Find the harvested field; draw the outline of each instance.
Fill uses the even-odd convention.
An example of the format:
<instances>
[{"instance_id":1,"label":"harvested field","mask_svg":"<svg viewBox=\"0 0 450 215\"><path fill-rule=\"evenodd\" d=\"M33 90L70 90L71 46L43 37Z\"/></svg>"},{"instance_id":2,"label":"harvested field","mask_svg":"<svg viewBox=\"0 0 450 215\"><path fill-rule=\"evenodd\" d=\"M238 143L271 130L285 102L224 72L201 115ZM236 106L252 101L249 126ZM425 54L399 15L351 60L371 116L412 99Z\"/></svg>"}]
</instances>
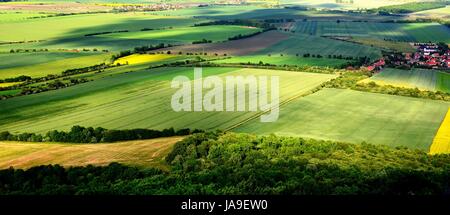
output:
<instances>
[{"instance_id":1,"label":"harvested field","mask_svg":"<svg viewBox=\"0 0 450 215\"><path fill-rule=\"evenodd\" d=\"M182 140L182 137L171 137L169 138L162 138L147 140L142 140L103 144L89 144L47 143L4 142L0 142L0 170L11 167L18 168L28 168L39 165L59 164L66 167L71 166L80 166L93 165L100 166L107 165L113 162L117 162L130 165L142 167L146 167L150 166L154 167L160 165L162 160L176 142Z\"/></svg>"}]
</instances>

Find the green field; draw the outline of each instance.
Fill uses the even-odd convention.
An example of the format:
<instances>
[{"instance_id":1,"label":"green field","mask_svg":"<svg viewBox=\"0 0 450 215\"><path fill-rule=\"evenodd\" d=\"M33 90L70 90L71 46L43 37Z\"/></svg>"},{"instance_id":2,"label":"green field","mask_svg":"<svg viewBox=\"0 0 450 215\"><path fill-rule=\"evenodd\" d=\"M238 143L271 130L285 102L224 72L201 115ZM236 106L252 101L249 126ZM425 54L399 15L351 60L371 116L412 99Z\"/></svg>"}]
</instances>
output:
<instances>
[{"instance_id":1,"label":"green field","mask_svg":"<svg viewBox=\"0 0 450 215\"><path fill-rule=\"evenodd\" d=\"M99 37L111 38L115 39L138 40L156 40L165 42L170 43L174 41L178 43L190 43L194 41L198 41L203 39L210 40L214 42L221 41L225 41L229 38L240 34L245 35L261 31L257 28L250 28L241 26L223 25L219 26L213 26L191 27L168 29L164 30L146 31L129 32L125 33L119 33L109 34L98 36ZM209 34L205 34L206 31Z\"/></svg>"},{"instance_id":2,"label":"green field","mask_svg":"<svg viewBox=\"0 0 450 215\"><path fill-rule=\"evenodd\" d=\"M66 70L86 67L107 62L111 59L111 54L107 53L89 53L50 53L42 52L44 53L28 54L17 53L19 54L4 55L0 54L0 59L3 58L7 63L0 65L0 79L16 77L22 75L33 77L42 77L51 74L59 74ZM1 67L7 67L4 69Z\"/></svg>"},{"instance_id":3,"label":"green field","mask_svg":"<svg viewBox=\"0 0 450 215\"><path fill-rule=\"evenodd\" d=\"M307 58L299 56L300 57L294 56L282 56L278 55L274 56L262 55L255 55L253 56L244 56L234 57L226 59L221 60L213 61L214 63L229 64L248 63L257 64L261 62L265 64L284 65L307 66L319 66L338 67L344 65L349 61L340 59L318 58Z\"/></svg>"},{"instance_id":4,"label":"green field","mask_svg":"<svg viewBox=\"0 0 450 215\"><path fill-rule=\"evenodd\" d=\"M396 17L373 16L373 14L364 14L344 13L340 11L324 10L300 10L283 7L285 6L276 7L276 1L272 0L268 4L266 0L261 0L262 4L257 4L241 6L235 5L211 5L207 7L195 7L176 10L172 10L152 12L152 14L185 17L190 17L210 19L223 20L250 19L305 19L303 18L318 20L334 20L338 19L357 20L376 20L381 21L391 19L399 19ZM293 6L290 3L288 6Z\"/></svg>"},{"instance_id":5,"label":"green field","mask_svg":"<svg viewBox=\"0 0 450 215\"><path fill-rule=\"evenodd\" d=\"M420 69L404 70L388 68L368 79L362 81L366 83L372 81L378 84L383 85L391 85L399 87L414 88L418 88L422 90L427 90L434 91L439 90L445 92L450 92L448 89L450 78L450 74L441 72L434 70Z\"/></svg>"},{"instance_id":6,"label":"green field","mask_svg":"<svg viewBox=\"0 0 450 215\"><path fill-rule=\"evenodd\" d=\"M312 54L319 54L324 57L328 57L328 55L341 55L345 57L362 57L366 56L372 59L377 59L381 57L381 52L379 49L368 46L325 38L315 36L311 36L299 34L295 36L292 36L288 39L280 42L272 46L257 53L258 54L265 55L269 54L276 55L282 54L293 55L299 54L302 55L307 53Z\"/></svg>"},{"instance_id":7,"label":"green field","mask_svg":"<svg viewBox=\"0 0 450 215\"><path fill-rule=\"evenodd\" d=\"M84 35L89 34L105 32L123 31L138 32L142 29L147 28L156 29L174 27L186 27L206 20L180 17L159 16L151 15L148 13L138 12L140 13L113 13L87 14L68 16L63 16L12 22L0 23L0 28L9 30L0 32L0 41L6 42L23 41L44 40L43 42L8 45L4 45L0 46L0 50L7 51L18 48L46 48L50 49L67 48L93 48L119 50L127 49L139 46L161 43L160 41L138 40L140 39L121 40L109 38L95 37L85 37Z\"/></svg>"},{"instance_id":8,"label":"green field","mask_svg":"<svg viewBox=\"0 0 450 215\"><path fill-rule=\"evenodd\" d=\"M0 23L14 22L19 21L23 21L27 20L31 18L45 16L49 14L43 14L36 12L26 12L12 11L8 11L6 12L0 12Z\"/></svg>"},{"instance_id":9,"label":"green field","mask_svg":"<svg viewBox=\"0 0 450 215\"><path fill-rule=\"evenodd\" d=\"M187 8L179 10L173 11L163 11L155 12L155 14L162 15L176 16L185 17L190 17L210 19L224 20L247 19L258 19L281 18L299 18L303 16L314 15L319 15L321 14L316 12L310 11L302 11L290 9L280 8L272 8L268 7L251 5L243 7L241 6L231 5L229 6L221 6L199 7Z\"/></svg>"},{"instance_id":10,"label":"green field","mask_svg":"<svg viewBox=\"0 0 450 215\"><path fill-rule=\"evenodd\" d=\"M15 95L19 93L20 93L21 90L8 90L4 91L0 91L0 96L9 95Z\"/></svg>"},{"instance_id":11,"label":"green field","mask_svg":"<svg viewBox=\"0 0 450 215\"><path fill-rule=\"evenodd\" d=\"M443 92L447 92L450 93L450 74L448 73L440 72L438 73L437 74L437 81L436 86L437 90L439 90Z\"/></svg>"},{"instance_id":12,"label":"green field","mask_svg":"<svg viewBox=\"0 0 450 215\"><path fill-rule=\"evenodd\" d=\"M70 128L74 125L91 126L100 126L111 129L138 128L145 128L162 129L172 127L178 128L223 129L233 126L257 114L257 112L174 112L170 105L171 98L176 89L170 89L170 80L177 75L184 75L193 76L193 68L159 68L161 69L146 70L117 75L63 89L32 95L14 98L0 101L1 122L0 129L15 132L44 132L54 129L62 130ZM308 92L322 83L337 76L324 74L248 69L220 68L204 68L204 75L276 75L280 77L280 102Z\"/></svg>"},{"instance_id":13,"label":"green field","mask_svg":"<svg viewBox=\"0 0 450 215\"><path fill-rule=\"evenodd\" d=\"M297 136L357 143L363 142L393 146L405 146L428 151L435 135L449 107L450 103L405 97L336 89L324 89L312 95L298 99L281 108L280 113L280 118L276 123L265 124L252 121L234 130L238 132L247 132L259 134L276 134L290 136Z\"/></svg>"},{"instance_id":14,"label":"green field","mask_svg":"<svg viewBox=\"0 0 450 215\"><path fill-rule=\"evenodd\" d=\"M411 18L440 18L446 20L450 20L450 6L446 6L448 7L436 9L423 11L411 14L410 15Z\"/></svg>"},{"instance_id":15,"label":"green field","mask_svg":"<svg viewBox=\"0 0 450 215\"><path fill-rule=\"evenodd\" d=\"M351 0L353 1L346 0L339 2L335 0L281 0L281 3L286 4L296 4L311 7L317 8L336 9L349 9L372 8L376 8L384 6L395 5L402 4L406 2L417 2L417 0Z\"/></svg>"},{"instance_id":16,"label":"green field","mask_svg":"<svg viewBox=\"0 0 450 215\"><path fill-rule=\"evenodd\" d=\"M323 36L348 37L370 37L384 40L387 39L396 41L419 42L443 42L450 43L450 29L442 25L435 23L388 23L366 22L347 22L327 21L299 21L290 29L297 33L310 35Z\"/></svg>"},{"instance_id":17,"label":"green field","mask_svg":"<svg viewBox=\"0 0 450 215\"><path fill-rule=\"evenodd\" d=\"M175 17L168 17L156 16L145 13L106 13L102 14L86 14L70 16L63 16L14 22L6 23L1 23L0 28L9 30L0 32L0 41L44 40L65 37L78 37L86 34L100 32L125 30L134 31L138 31L144 28L160 28L175 27L190 26L200 20Z\"/></svg>"},{"instance_id":18,"label":"green field","mask_svg":"<svg viewBox=\"0 0 450 215\"><path fill-rule=\"evenodd\" d=\"M201 17L214 18L221 17L219 18L229 17L233 17L244 14L248 14L258 10L264 9L263 7L255 6L242 7L238 6L213 6L209 7L195 7L187 8L179 10L161 11L154 12L155 14L162 15L176 16L185 17Z\"/></svg>"},{"instance_id":19,"label":"green field","mask_svg":"<svg viewBox=\"0 0 450 215\"><path fill-rule=\"evenodd\" d=\"M129 165L141 167L154 167L162 165L164 156L171 150L173 145L182 139L181 137L173 137L169 138L160 138L156 139L122 142L111 144L89 144L47 143L34 143L12 142L0 142L0 169L5 169L11 167L27 169L34 166L54 164L58 164L66 167L73 166L84 166L89 165L102 166L107 165L113 162L118 162Z\"/></svg>"},{"instance_id":20,"label":"green field","mask_svg":"<svg viewBox=\"0 0 450 215\"><path fill-rule=\"evenodd\" d=\"M417 3L417 2L398 5L386 6L378 8L379 11L383 11L384 12L401 14L417 12L422 11L432 10L433 9L444 8L446 7L446 3L442 1L441 2L437 1L433 2L423 2Z\"/></svg>"},{"instance_id":21,"label":"green field","mask_svg":"<svg viewBox=\"0 0 450 215\"><path fill-rule=\"evenodd\" d=\"M385 40L367 37L353 37L351 38L346 38L350 41L356 42L362 44L375 47L386 50L392 50L404 53L412 53L416 51L416 50L410 43L406 42L402 42Z\"/></svg>"},{"instance_id":22,"label":"green field","mask_svg":"<svg viewBox=\"0 0 450 215\"><path fill-rule=\"evenodd\" d=\"M12 54L8 53L0 54L0 62L2 62L0 65L0 70L11 68L15 68L33 65L45 63L49 63L49 62L78 57L97 55L99 53L93 52L70 52L44 52L14 53Z\"/></svg>"}]
</instances>

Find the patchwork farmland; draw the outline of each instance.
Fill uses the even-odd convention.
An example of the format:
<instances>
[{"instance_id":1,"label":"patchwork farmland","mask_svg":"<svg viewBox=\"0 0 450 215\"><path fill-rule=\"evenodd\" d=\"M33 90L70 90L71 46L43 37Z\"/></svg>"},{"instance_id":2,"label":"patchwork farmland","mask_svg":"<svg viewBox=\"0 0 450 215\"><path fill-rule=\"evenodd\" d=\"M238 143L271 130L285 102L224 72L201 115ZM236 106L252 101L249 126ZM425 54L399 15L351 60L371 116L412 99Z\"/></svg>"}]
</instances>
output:
<instances>
[{"instance_id":1,"label":"patchwork farmland","mask_svg":"<svg viewBox=\"0 0 450 215\"><path fill-rule=\"evenodd\" d=\"M273 54L271 55L282 54L292 55L301 54L299 55L307 54L311 54L320 55L324 57L328 57L329 55L358 58L359 57L368 57L372 59L376 59L381 57L381 52L379 49L368 46L351 43L350 42L338 41L331 39L316 36L302 35L297 35L290 36L290 38L279 42L261 51L257 52L257 54Z\"/></svg>"},{"instance_id":2,"label":"patchwork farmland","mask_svg":"<svg viewBox=\"0 0 450 215\"><path fill-rule=\"evenodd\" d=\"M171 96L177 90L170 88L170 80L177 75L186 75L193 79L193 68L164 68L152 70L146 70L119 75L56 91L29 96L9 99L4 101L0 101L1 121L0 129L15 132L23 131L43 133L55 129L67 129L76 124L84 126L101 126L112 129L141 128L163 129L168 127L181 128L216 129L226 129L258 113L252 112L174 112L170 106ZM310 91L324 82L336 77L336 75L307 73L295 73L279 71L226 68L206 68L203 75L275 75L280 76L280 102Z\"/></svg>"},{"instance_id":3,"label":"patchwork farmland","mask_svg":"<svg viewBox=\"0 0 450 215\"><path fill-rule=\"evenodd\" d=\"M251 28L243 26L225 26L208 26L194 27L178 28L161 30L147 31L130 32L120 33L116 33L101 35L98 37L103 37L115 39L140 40L156 40L168 43L174 42L179 43L191 43L198 40L205 39L212 42L225 41L229 38L240 34L243 35L255 33L261 30L257 28ZM209 32L208 36L205 35L204 32Z\"/></svg>"},{"instance_id":4,"label":"patchwork farmland","mask_svg":"<svg viewBox=\"0 0 450 215\"><path fill-rule=\"evenodd\" d=\"M8 78L12 78L23 75L34 77L42 77L51 74L59 74L66 70L80 68L109 62L112 54L104 53L69 53L65 52L61 53L47 53L36 53L30 54L26 53L4 54L0 54L0 58L7 59L13 58L15 59L0 66L0 79Z\"/></svg>"},{"instance_id":5,"label":"patchwork farmland","mask_svg":"<svg viewBox=\"0 0 450 215\"><path fill-rule=\"evenodd\" d=\"M374 144L380 144L392 146L404 146L417 149L428 150L439 127L449 107L450 103L403 97L346 90L330 89L324 89L312 95L298 99L281 108L279 120L272 124L265 124L254 121L234 130L238 132L247 132L261 134L269 134L273 133L281 135L296 136L356 143L367 142Z\"/></svg>"},{"instance_id":6,"label":"patchwork farmland","mask_svg":"<svg viewBox=\"0 0 450 215\"><path fill-rule=\"evenodd\" d=\"M289 29L296 33L319 36L338 37L370 37L384 40L384 39L397 41L414 42L422 42L437 41L450 43L450 30L444 26L437 23L404 23L406 24L390 23L362 22L339 22L309 21L298 21Z\"/></svg>"},{"instance_id":7,"label":"patchwork farmland","mask_svg":"<svg viewBox=\"0 0 450 215\"><path fill-rule=\"evenodd\" d=\"M75 195L153 195L157 194L186 195L268 195L281 194L304 195L446 195L449 187L450 151L450 26L448 1L387 0L186 0L100 0L28 1L0 0L0 137L0 195L40 194ZM262 122L261 117L275 112L274 122ZM226 79L240 77L237 85L228 86ZM204 80L193 74L201 67ZM269 79L266 87L260 80Z\"/></svg>"},{"instance_id":8,"label":"patchwork farmland","mask_svg":"<svg viewBox=\"0 0 450 215\"><path fill-rule=\"evenodd\" d=\"M273 45L283 41L289 37L288 35L280 32L274 31L269 31L252 37L243 39L224 42L219 43L201 44L190 45L178 46L162 49L164 51L170 51L174 53L182 52L183 53L189 52L192 53L207 53L210 55L236 55L238 56L243 55L247 55L258 52Z\"/></svg>"}]
</instances>

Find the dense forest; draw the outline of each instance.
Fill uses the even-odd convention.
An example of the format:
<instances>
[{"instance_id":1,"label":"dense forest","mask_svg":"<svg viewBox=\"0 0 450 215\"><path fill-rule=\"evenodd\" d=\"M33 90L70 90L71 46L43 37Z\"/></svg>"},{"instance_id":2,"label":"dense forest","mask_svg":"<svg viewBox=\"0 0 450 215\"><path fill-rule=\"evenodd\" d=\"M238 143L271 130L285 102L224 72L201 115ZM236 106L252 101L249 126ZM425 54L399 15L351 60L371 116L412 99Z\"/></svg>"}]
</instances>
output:
<instances>
[{"instance_id":1,"label":"dense forest","mask_svg":"<svg viewBox=\"0 0 450 215\"><path fill-rule=\"evenodd\" d=\"M0 194L114 194L138 194L142 195L155 194L301 194L384 194L407 195L450 194L450 155L431 156L421 150L413 150L401 147L395 148L365 144L352 144L304 139L293 137L278 137L273 135L260 137L247 134L209 132L195 134L176 144L166 159L169 171L154 169L140 169L115 163L105 167L74 167L66 169L58 165L36 167L26 170L7 169L0 171Z\"/></svg>"}]
</instances>

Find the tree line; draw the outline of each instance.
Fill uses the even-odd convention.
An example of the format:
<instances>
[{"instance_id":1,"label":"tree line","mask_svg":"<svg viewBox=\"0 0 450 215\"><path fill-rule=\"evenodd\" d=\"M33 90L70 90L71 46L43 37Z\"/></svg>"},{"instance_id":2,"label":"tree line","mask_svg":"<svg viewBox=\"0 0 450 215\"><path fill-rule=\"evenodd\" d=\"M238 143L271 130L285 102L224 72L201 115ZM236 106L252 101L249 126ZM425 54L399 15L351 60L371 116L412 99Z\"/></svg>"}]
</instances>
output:
<instances>
[{"instance_id":1,"label":"tree line","mask_svg":"<svg viewBox=\"0 0 450 215\"><path fill-rule=\"evenodd\" d=\"M96 65L80 68L64 70L60 75L50 74L44 77L34 78L27 76L22 75L22 76L0 80L0 83L23 82L19 84L7 87L1 88L0 87L0 91L9 90L15 90L20 89L20 92L14 95L0 95L1 100L19 96L34 94L68 87L83 83L90 81L89 79L83 78L70 78L69 76L91 72L96 71L101 72L105 69L115 67L118 65L108 64L103 63ZM36 84L36 83L44 82L41 84Z\"/></svg>"},{"instance_id":2,"label":"tree line","mask_svg":"<svg viewBox=\"0 0 450 215\"><path fill-rule=\"evenodd\" d=\"M195 134L175 144L171 152L166 156L165 161L168 168L164 171L154 168L140 169L115 163L102 167L89 166L64 168L58 165L40 166L24 170L11 168L0 171L0 194L82 195L159 195L164 194L181 195L284 195L289 194L300 195L446 195L450 186L450 155L440 155L432 156L423 151L398 147L394 148L364 143L355 144L290 137L264 136L258 137L253 135L215 132Z\"/></svg>"},{"instance_id":3,"label":"tree line","mask_svg":"<svg viewBox=\"0 0 450 215\"><path fill-rule=\"evenodd\" d=\"M87 37L101 35L116 33L120 33L129 32L129 30L119 30L117 31L111 31L99 32L86 34L83 36Z\"/></svg>"},{"instance_id":4,"label":"tree line","mask_svg":"<svg viewBox=\"0 0 450 215\"><path fill-rule=\"evenodd\" d=\"M216 63L210 61L206 61L201 63L202 68L203 67L229 67L252 68L266 69L275 70L292 71L301 72L315 73L332 74L338 74L346 72L346 71L338 68L324 67L315 66L299 65L277 65L266 63L265 63L261 61L258 63L250 63L252 62L234 64ZM195 64L193 65L197 66L201 65Z\"/></svg>"},{"instance_id":5,"label":"tree line","mask_svg":"<svg viewBox=\"0 0 450 215\"><path fill-rule=\"evenodd\" d=\"M205 26L224 25L231 25L248 26L265 29L273 29L273 25L269 22L274 20L266 20L263 22L257 20L237 19L235 20L220 20L208 22L194 24L194 27Z\"/></svg>"},{"instance_id":6,"label":"tree line","mask_svg":"<svg viewBox=\"0 0 450 215\"><path fill-rule=\"evenodd\" d=\"M212 40L208 40L204 38L202 40L194 41L193 40L192 44L199 44L212 43Z\"/></svg>"},{"instance_id":7,"label":"tree line","mask_svg":"<svg viewBox=\"0 0 450 215\"><path fill-rule=\"evenodd\" d=\"M21 76L11 78L1 79L0 78L0 83L4 83L21 82L28 81L32 79L30 76L21 75Z\"/></svg>"},{"instance_id":8,"label":"tree line","mask_svg":"<svg viewBox=\"0 0 450 215\"><path fill-rule=\"evenodd\" d=\"M261 31L256 32L248 34L242 35L244 34L239 34L235 36L231 37L228 38L229 41L238 40L252 37L263 33L268 31L275 30L277 29L273 27L265 29L264 29Z\"/></svg>"},{"instance_id":9,"label":"tree line","mask_svg":"<svg viewBox=\"0 0 450 215\"><path fill-rule=\"evenodd\" d=\"M168 47L172 47L173 46L172 44L168 44L160 43L161 44L146 46L136 47L132 50L121 51L120 53L111 57L111 60L114 61L120 58L134 54L138 53L139 54L143 54L149 51L151 51Z\"/></svg>"},{"instance_id":10,"label":"tree line","mask_svg":"<svg viewBox=\"0 0 450 215\"><path fill-rule=\"evenodd\" d=\"M112 130L107 129L100 127L95 128L91 127L74 126L68 131L64 131L52 130L43 135L34 133L25 133L13 134L7 131L1 132L0 135L0 141L13 141L36 142L53 142L76 143L107 143L120 141L135 140L150 139L162 137L183 136L201 132L202 131L197 129L193 130L187 128L176 130L172 128L160 130L142 129Z\"/></svg>"}]
</instances>

